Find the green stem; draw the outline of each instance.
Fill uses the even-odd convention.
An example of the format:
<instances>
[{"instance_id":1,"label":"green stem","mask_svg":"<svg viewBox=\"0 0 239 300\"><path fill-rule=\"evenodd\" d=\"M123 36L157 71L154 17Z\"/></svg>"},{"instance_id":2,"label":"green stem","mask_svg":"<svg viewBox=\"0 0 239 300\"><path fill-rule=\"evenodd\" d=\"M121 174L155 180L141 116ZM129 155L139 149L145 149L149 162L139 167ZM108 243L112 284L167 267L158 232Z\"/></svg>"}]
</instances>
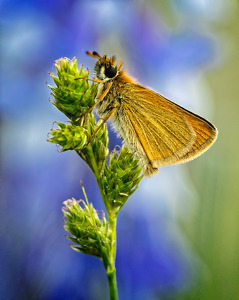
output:
<instances>
[{"instance_id":1,"label":"green stem","mask_svg":"<svg viewBox=\"0 0 239 300\"><path fill-rule=\"evenodd\" d=\"M116 280L115 269L110 272L107 272L107 277L109 286L110 300L116 300L118 299L117 294L117 287Z\"/></svg>"},{"instance_id":2,"label":"green stem","mask_svg":"<svg viewBox=\"0 0 239 300\"><path fill-rule=\"evenodd\" d=\"M95 157L92 157L92 171L93 171L97 181L102 198L104 203L106 207L108 218L109 230L111 239L110 250L107 257L103 257L103 262L107 275L107 276L109 287L110 300L118 300L117 291L116 271L115 267L116 249L116 228L117 214L110 212L107 203L108 203L107 198L103 190L102 185L102 180L99 174L96 162Z\"/></svg>"},{"instance_id":3,"label":"green stem","mask_svg":"<svg viewBox=\"0 0 239 300\"><path fill-rule=\"evenodd\" d=\"M111 300L116 300L118 299L117 295L117 291L116 272L115 266L116 248L116 216L114 215L108 215L109 221L108 219L109 224L109 228L111 235L111 246L109 255L108 264L106 267L107 276L109 285L110 299Z\"/></svg>"}]
</instances>

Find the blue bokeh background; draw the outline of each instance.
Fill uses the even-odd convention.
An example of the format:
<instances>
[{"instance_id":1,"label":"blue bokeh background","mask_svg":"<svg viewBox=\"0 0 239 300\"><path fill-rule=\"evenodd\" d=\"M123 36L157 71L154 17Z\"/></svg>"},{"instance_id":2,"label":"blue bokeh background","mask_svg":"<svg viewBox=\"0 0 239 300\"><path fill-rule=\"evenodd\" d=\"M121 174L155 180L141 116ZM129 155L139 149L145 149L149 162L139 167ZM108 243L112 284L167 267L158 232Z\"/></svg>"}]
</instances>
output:
<instances>
[{"instance_id":1,"label":"blue bokeh background","mask_svg":"<svg viewBox=\"0 0 239 300\"><path fill-rule=\"evenodd\" d=\"M235 67L234 53L238 53L238 2L218 0L208 1L193 0L147 1L83 1L79 0L39 1L4 1L0 1L1 46L1 99L0 114L1 136L0 271L0 299L39 299L43 300L108 299L108 289L106 276L100 260L72 251L68 244L63 227L62 201L73 197L77 199L83 198L80 183L82 179L89 199L99 211L104 209L95 179L86 164L73 152L58 153L56 147L45 141L54 121L66 122L67 118L49 103L50 92L45 82L53 84L48 72L55 72L54 61L61 57L77 58L79 63L89 68L92 75L95 60L85 55L86 50L95 50L101 54L115 55L124 62L124 68L143 85L150 87L181 105L213 121L220 130L219 140L206 154L189 164L162 168L156 176L142 181L138 189L119 214L117 231L118 241L116 266L120 299L233 299L237 299L239 268L233 266L238 259L238 201L238 158L233 160L237 145L232 133L238 125L236 119L238 87L233 83L238 73ZM110 150L121 143L114 133L110 132ZM224 294L232 298L223 298Z\"/></svg>"}]
</instances>

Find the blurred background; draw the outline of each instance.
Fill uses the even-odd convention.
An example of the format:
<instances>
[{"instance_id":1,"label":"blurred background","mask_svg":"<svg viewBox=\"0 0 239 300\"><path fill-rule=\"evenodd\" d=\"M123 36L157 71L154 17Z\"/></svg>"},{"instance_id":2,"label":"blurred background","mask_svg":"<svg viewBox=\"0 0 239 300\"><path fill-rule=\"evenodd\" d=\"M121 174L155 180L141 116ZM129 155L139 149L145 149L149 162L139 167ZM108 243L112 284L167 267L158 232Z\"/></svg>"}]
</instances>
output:
<instances>
[{"instance_id":1,"label":"blurred background","mask_svg":"<svg viewBox=\"0 0 239 300\"><path fill-rule=\"evenodd\" d=\"M108 299L108 287L105 272L99 259L75 252L69 247L63 226L62 202L72 197L78 199L83 198L79 180L83 181L89 199L97 210L104 209L95 179L86 164L72 151L58 153L56 146L47 142L47 135L54 121L66 122L67 118L49 103L50 92L45 82L53 84L48 72L55 72L54 61L60 57L77 58L79 63L89 68L92 76L95 60L85 55L86 50L95 50L102 54L115 55L124 62L124 68L142 84L151 88L177 103L213 122L219 130L218 140L209 151L197 159L186 164L161 168L158 174L150 179L144 178L135 194L130 198L119 214L117 231L118 241L116 266L120 299L170 299L239 299L239 136L238 132L239 94L239 4L237 0L184 0L92 1L72 0L44 1L36 0L8 1L1 0L0 5L1 43L1 67L0 113L1 135L0 268L0 299L37 299L41 300ZM110 150L122 142L110 131Z\"/></svg>"}]
</instances>

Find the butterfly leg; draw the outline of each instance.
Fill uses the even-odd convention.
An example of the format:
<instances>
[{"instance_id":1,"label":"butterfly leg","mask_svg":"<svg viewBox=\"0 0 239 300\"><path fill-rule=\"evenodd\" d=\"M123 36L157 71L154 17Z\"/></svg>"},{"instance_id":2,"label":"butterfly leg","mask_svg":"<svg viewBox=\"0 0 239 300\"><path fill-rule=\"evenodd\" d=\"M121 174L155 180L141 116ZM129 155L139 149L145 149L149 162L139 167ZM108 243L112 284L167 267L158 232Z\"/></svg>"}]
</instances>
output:
<instances>
[{"instance_id":1,"label":"butterfly leg","mask_svg":"<svg viewBox=\"0 0 239 300\"><path fill-rule=\"evenodd\" d=\"M79 121L80 118L86 114L87 114L91 111L92 111L95 106L102 101L109 91L109 90L111 87L113 83L111 81L109 84L98 100L95 102L93 106L92 106L86 111L79 116L76 121Z\"/></svg>"},{"instance_id":2,"label":"butterfly leg","mask_svg":"<svg viewBox=\"0 0 239 300\"><path fill-rule=\"evenodd\" d=\"M89 78L82 77L78 77L73 80L76 80L83 79L88 80L99 83L105 83L105 81L104 80Z\"/></svg>"},{"instance_id":3,"label":"butterfly leg","mask_svg":"<svg viewBox=\"0 0 239 300\"><path fill-rule=\"evenodd\" d=\"M95 131L90 138L87 143L86 146L89 144L98 131L106 122L111 116L114 112L116 109L116 107L114 107L110 112L103 120L103 121Z\"/></svg>"}]
</instances>

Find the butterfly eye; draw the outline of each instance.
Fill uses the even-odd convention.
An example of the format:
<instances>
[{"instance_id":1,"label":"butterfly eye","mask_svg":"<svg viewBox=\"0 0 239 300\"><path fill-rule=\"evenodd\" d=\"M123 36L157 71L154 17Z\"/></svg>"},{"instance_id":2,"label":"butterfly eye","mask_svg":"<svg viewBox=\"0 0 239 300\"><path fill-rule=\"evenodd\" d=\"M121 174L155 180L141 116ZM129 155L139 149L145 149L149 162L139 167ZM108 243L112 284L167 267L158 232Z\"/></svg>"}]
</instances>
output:
<instances>
[{"instance_id":1,"label":"butterfly eye","mask_svg":"<svg viewBox=\"0 0 239 300\"><path fill-rule=\"evenodd\" d=\"M117 73L117 68L115 67L111 66L105 69L105 76L109 78L113 78Z\"/></svg>"}]
</instances>

